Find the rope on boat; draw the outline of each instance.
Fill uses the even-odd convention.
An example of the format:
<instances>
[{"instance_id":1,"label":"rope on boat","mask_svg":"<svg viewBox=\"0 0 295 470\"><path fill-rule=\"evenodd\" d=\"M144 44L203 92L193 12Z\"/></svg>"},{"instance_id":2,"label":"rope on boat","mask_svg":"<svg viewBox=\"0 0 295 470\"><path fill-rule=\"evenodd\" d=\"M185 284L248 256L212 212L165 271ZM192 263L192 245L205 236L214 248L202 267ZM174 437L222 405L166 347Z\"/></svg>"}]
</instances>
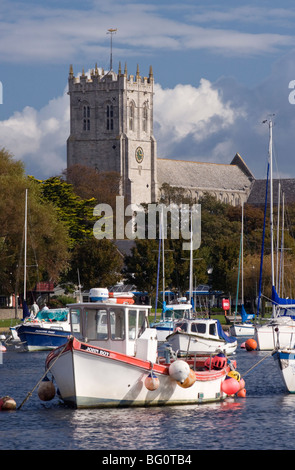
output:
<instances>
[{"instance_id":1,"label":"rope on boat","mask_svg":"<svg viewBox=\"0 0 295 470\"><path fill-rule=\"evenodd\" d=\"M274 354L277 350L277 348L273 349L270 353L265 356L259 361L255 364L242 375L241 377L245 377L245 375L246 375L257 366L267 358Z\"/></svg>"},{"instance_id":2,"label":"rope on boat","mask_svg":"<svg viewBox=\"0 0 295 470\"><path fill-rule=\"evenodd\" d=\"M67 342L54 360L48 368L47 368L42 376L38 382L32 390L28 393L26 397L23 401L18 407L17 410L21 409L21 408L26 401L32 396L32 394L34 391L39 385L50 370L65 350L69 343L72 339L71 335L69 339Z\"/></svg>"}]
</instances>

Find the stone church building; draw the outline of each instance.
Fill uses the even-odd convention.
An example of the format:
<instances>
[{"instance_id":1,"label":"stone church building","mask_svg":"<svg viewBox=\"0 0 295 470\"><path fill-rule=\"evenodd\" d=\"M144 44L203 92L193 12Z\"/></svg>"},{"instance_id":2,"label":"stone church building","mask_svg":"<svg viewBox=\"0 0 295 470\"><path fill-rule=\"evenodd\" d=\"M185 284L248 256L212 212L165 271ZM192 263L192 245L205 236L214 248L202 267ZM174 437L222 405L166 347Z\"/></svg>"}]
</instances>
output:
<instances>
[{"instance_id":1,"label":"stone church building","mask_svg":"<svg viewBox=\"0 0 295 470\"><path fill-rule=\"evenodd\" d=\"M111 70L106 73L95 66L89 77L84 72L75 78L71 65L69 75L70 117L70 135L67 142L67 167L77 163L90 166L101 171L118 171L122 178L121 194L128 203L149 203L158 201L163 183L167 183L171 186L183 188L196 200L208 191L219 200L236 206L248 200L255 178L239 154L236 154L229 164L220 164L160 158L157 154L157 144L153 131L154 81L152 66L147 76L141 76L138 67L135 75L128 75L126 64L123 72L119 64L118 74Z\"/></svg>"}]
</instances>

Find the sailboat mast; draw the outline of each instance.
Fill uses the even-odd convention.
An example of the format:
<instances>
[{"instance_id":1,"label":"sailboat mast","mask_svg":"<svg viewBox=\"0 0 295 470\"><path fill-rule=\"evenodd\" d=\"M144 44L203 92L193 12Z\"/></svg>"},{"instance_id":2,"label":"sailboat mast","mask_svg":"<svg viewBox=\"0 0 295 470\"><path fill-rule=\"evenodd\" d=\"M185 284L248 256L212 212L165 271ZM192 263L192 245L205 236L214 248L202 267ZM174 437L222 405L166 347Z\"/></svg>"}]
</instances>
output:
<instances>
[{"instance_id":1,"label":"sailboat mast","mask_svg":"<svg viewBox=\"0 0 295 470\"><path fill-rule=\"evenodd\" d=\"M244 227L244 202L242 202L242 219L241 238L241 274L242 272L241 281L241 291L242 305L244 305L244 282L243 277L244 279L243 270L244 272L243 265L243 245Z\"/></svg>"},{"instance_id":2,"label":"sailboat mast","mask_svg":"<svg viewBox=\"0 0 295 470\"><path fill-rule=\"evenodd\" d=\"M165 300L165 265L164 256L165 252L164 243L164 232L163 207L162 209L161 215L161 219L162 245L162 273L163 291L163 303Z\"/></svg>"},{"instance_id":3,"label":"sailboat mast","mask_svg":"<svg viewBox=\"0 0 295 470\"><path fill-rule=\"evenodd\" d=\"M273 124L271 120L269 122L269 147L270 169L270 220L270 224L271 246L271 270L272 282L272 286L275 286L274 273L274 245L273 228L274 230L273 223L273 162L272 147L273 149L272 134ZM275 305L273 302L272 307L272 311L274 317L275 314Z\"/></svg>"},{"instance_id":4,"label":"sailboat mast","mask_svg":"<svg viewBox=\"0 0 295 470\"><path fill-rule=\"evenodd\" d=\"M25 196L25 215L24 234L24 300L26 300L26 279L27 259L27 201L28 189L26 189Z\"/></svg>"},{"instance_id":5,"label":"sailboat mast","mask_svg":"<svg viewBox=\"0 0 295 470\"><path fill-rule=\"evenodd\" d=\"M279 253L280 247L279 249L280 231L280 195L281 191L280 187L280 183L279 181L278 188L278 201L277 220L277 233L276 252L276 289L278 293L279 291L279 266Z\"/></svg>"},{"instance_id":6,"label":"sailboat mast","mask_svg":"<svg viewBox=\"0 0 295 470\"><path fill-rule=\"evenodd\" d=\"M193 225L191 221L191 232L190 251L190 265L189 284L189 301L192 302L193 292Z\"/></svg>"}]
</instances>

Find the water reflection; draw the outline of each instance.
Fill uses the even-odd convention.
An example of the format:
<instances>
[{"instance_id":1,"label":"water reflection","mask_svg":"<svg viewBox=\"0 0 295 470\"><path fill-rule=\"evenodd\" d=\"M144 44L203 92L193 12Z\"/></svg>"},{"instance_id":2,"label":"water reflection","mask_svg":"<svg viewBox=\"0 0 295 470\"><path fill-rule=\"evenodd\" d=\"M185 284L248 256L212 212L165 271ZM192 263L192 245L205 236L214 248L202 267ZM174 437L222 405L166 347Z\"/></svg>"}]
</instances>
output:
<instances>
[{"instance_id":1,"label":"water reflection","mask_svg":"<svg viewBox=\"0 0 295 470\"><path fill-rule=\"evenodd\" d=\"M56 399L45 404L40 402L35 391L21 410L11 413L0 413L0 449L18 449L111 450L156 449L160 450L253 449L295 449L295 396L287 393L283 384L277 365L272 357L267 357L265 352L247 352L239 349L236 356L238 366L237 369L242 375L250 370L245 377L247 393L246 398L232 399L210 404L146 408L77 410L67 408ZM1 396L8 394L15 398L18 405L33 388L43 373L46 354L7 353L0 369L0 380ZM257 367L252 366L265 357Z\"/></svg>"},{"instance_id":2,"label":"water reflection","mask_svg":"<svg viewBox=\"0 0 295 470\"><path fill-rule=\"evenodd\" d=\"M71 417L72 439L72 446L76 445L81 449L179 449L189 449L204 448L204 433L213 433L217 439L220 431L225 432L232 427L237 413L241 413L246 405L244 399L240 401L229 400L219 403L196 405L144 408L92 410L75 410ZM215 432L219 426L219 432Z\"/></svg>"}]
</instances>

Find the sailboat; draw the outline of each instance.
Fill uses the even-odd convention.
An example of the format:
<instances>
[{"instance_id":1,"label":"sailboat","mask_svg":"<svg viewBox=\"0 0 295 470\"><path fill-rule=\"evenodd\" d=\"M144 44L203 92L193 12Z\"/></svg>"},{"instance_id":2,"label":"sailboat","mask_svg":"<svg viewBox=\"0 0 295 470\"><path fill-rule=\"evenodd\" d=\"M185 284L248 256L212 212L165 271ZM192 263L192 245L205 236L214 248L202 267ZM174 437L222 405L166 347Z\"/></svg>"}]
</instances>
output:
<instances>
[{"instance_id":1,"label":"sailboat","mask_svg":"<svg viewBox=\"0 0 295 470\"><path fill-rule=\"evenodd\" d=\"M227 355L235 353L237 346L237 340L234 336L229 336L224 332L218 319L204 318L195 318L192 311L191 315L187 318L175 322L174 331L166 338L172 349L177 355L195 355L202 356L221 352ZM193 285L192 281L193 265L193 233L191 228L190 270L190 298L192 298Z\"/></svg>"},{"instance_id":2,"label":"sailboat","mask_svg":"<svg viewBox=\"0 0 295 470\"><path fill-rule=\"evenodd\" d=\"M25 196L25 211L24 234L24 273L23 314L22 323L10 328L13 341L20 341L25 350L29 351L44 350L51 350L65 343L70 332L69 308L51 309L45 308L38 312L35 318L31 318L27 303L27 222L28 200L28 189L26 189Z\"/></svg>"},{"instance_id":3,"label":"sailboat","mask_svg":"<svg viewBox=\"0 0 295 470\"><path fill-rule=\"evenodd\" d=\"M244 203L242 203L242 217L240 247L238 278L237 287L236 302L235 317L236 317L239 286L240 264L241 262L241 274L242 272L241 281L242 304L241 309L241 316L242 322L236 322L236 320L232 326L231 324L230 331L231 335L238 337L243 336L253 336L255 331L253 323L249 320L253 320L255 316L254 314L247 314L244 305L244 289L243 266L243 239L244 233L243 235L244 229Z\"/></svg>"},{"instance_id":4,"label":"sailboat","mask_svg":"<svg viewBox=\"0 0 295 470\"><path fill-rule=\"evenodd\" d=\"M155 310L155 321L149 325L157 330L157 339L158 343L162 343L166 341L167 336L173 332L175 323L178 320L191 317L192 305L191 303L187 301L186 297L181 297L171 303L167 304L166 300L165 281L165 265L164 256L165 252L163 230L163 212L161 215L159 243L158 262L157 279L157 286ZM158 289L160 270L161 249L162 251L162 278L163 286L162 293L163 297L162 306L161 318L158 322L156 320L158 293Z\"/></svg>"},{"instance_id":5,"label":"sailboat","mask_svg":"<svg viewBox=\"0 0 295 470\"><path fill-rule=\"evenodd\" d=\"M272 316L269 323L261 326L255 324L255 330L254 337L257 343L257 349L262 350L273 350L276 348L283 348L293 346L295 338L295 300L282 298L278 294L275 286L274 263L274 246L273 213L273 196L272 157L272 149L273 145L272 134L273 125L272 121L269 121L269 151L270 173L270 224L271 246L271 265L272 287Z\"/></svg>"}]
</instances>

